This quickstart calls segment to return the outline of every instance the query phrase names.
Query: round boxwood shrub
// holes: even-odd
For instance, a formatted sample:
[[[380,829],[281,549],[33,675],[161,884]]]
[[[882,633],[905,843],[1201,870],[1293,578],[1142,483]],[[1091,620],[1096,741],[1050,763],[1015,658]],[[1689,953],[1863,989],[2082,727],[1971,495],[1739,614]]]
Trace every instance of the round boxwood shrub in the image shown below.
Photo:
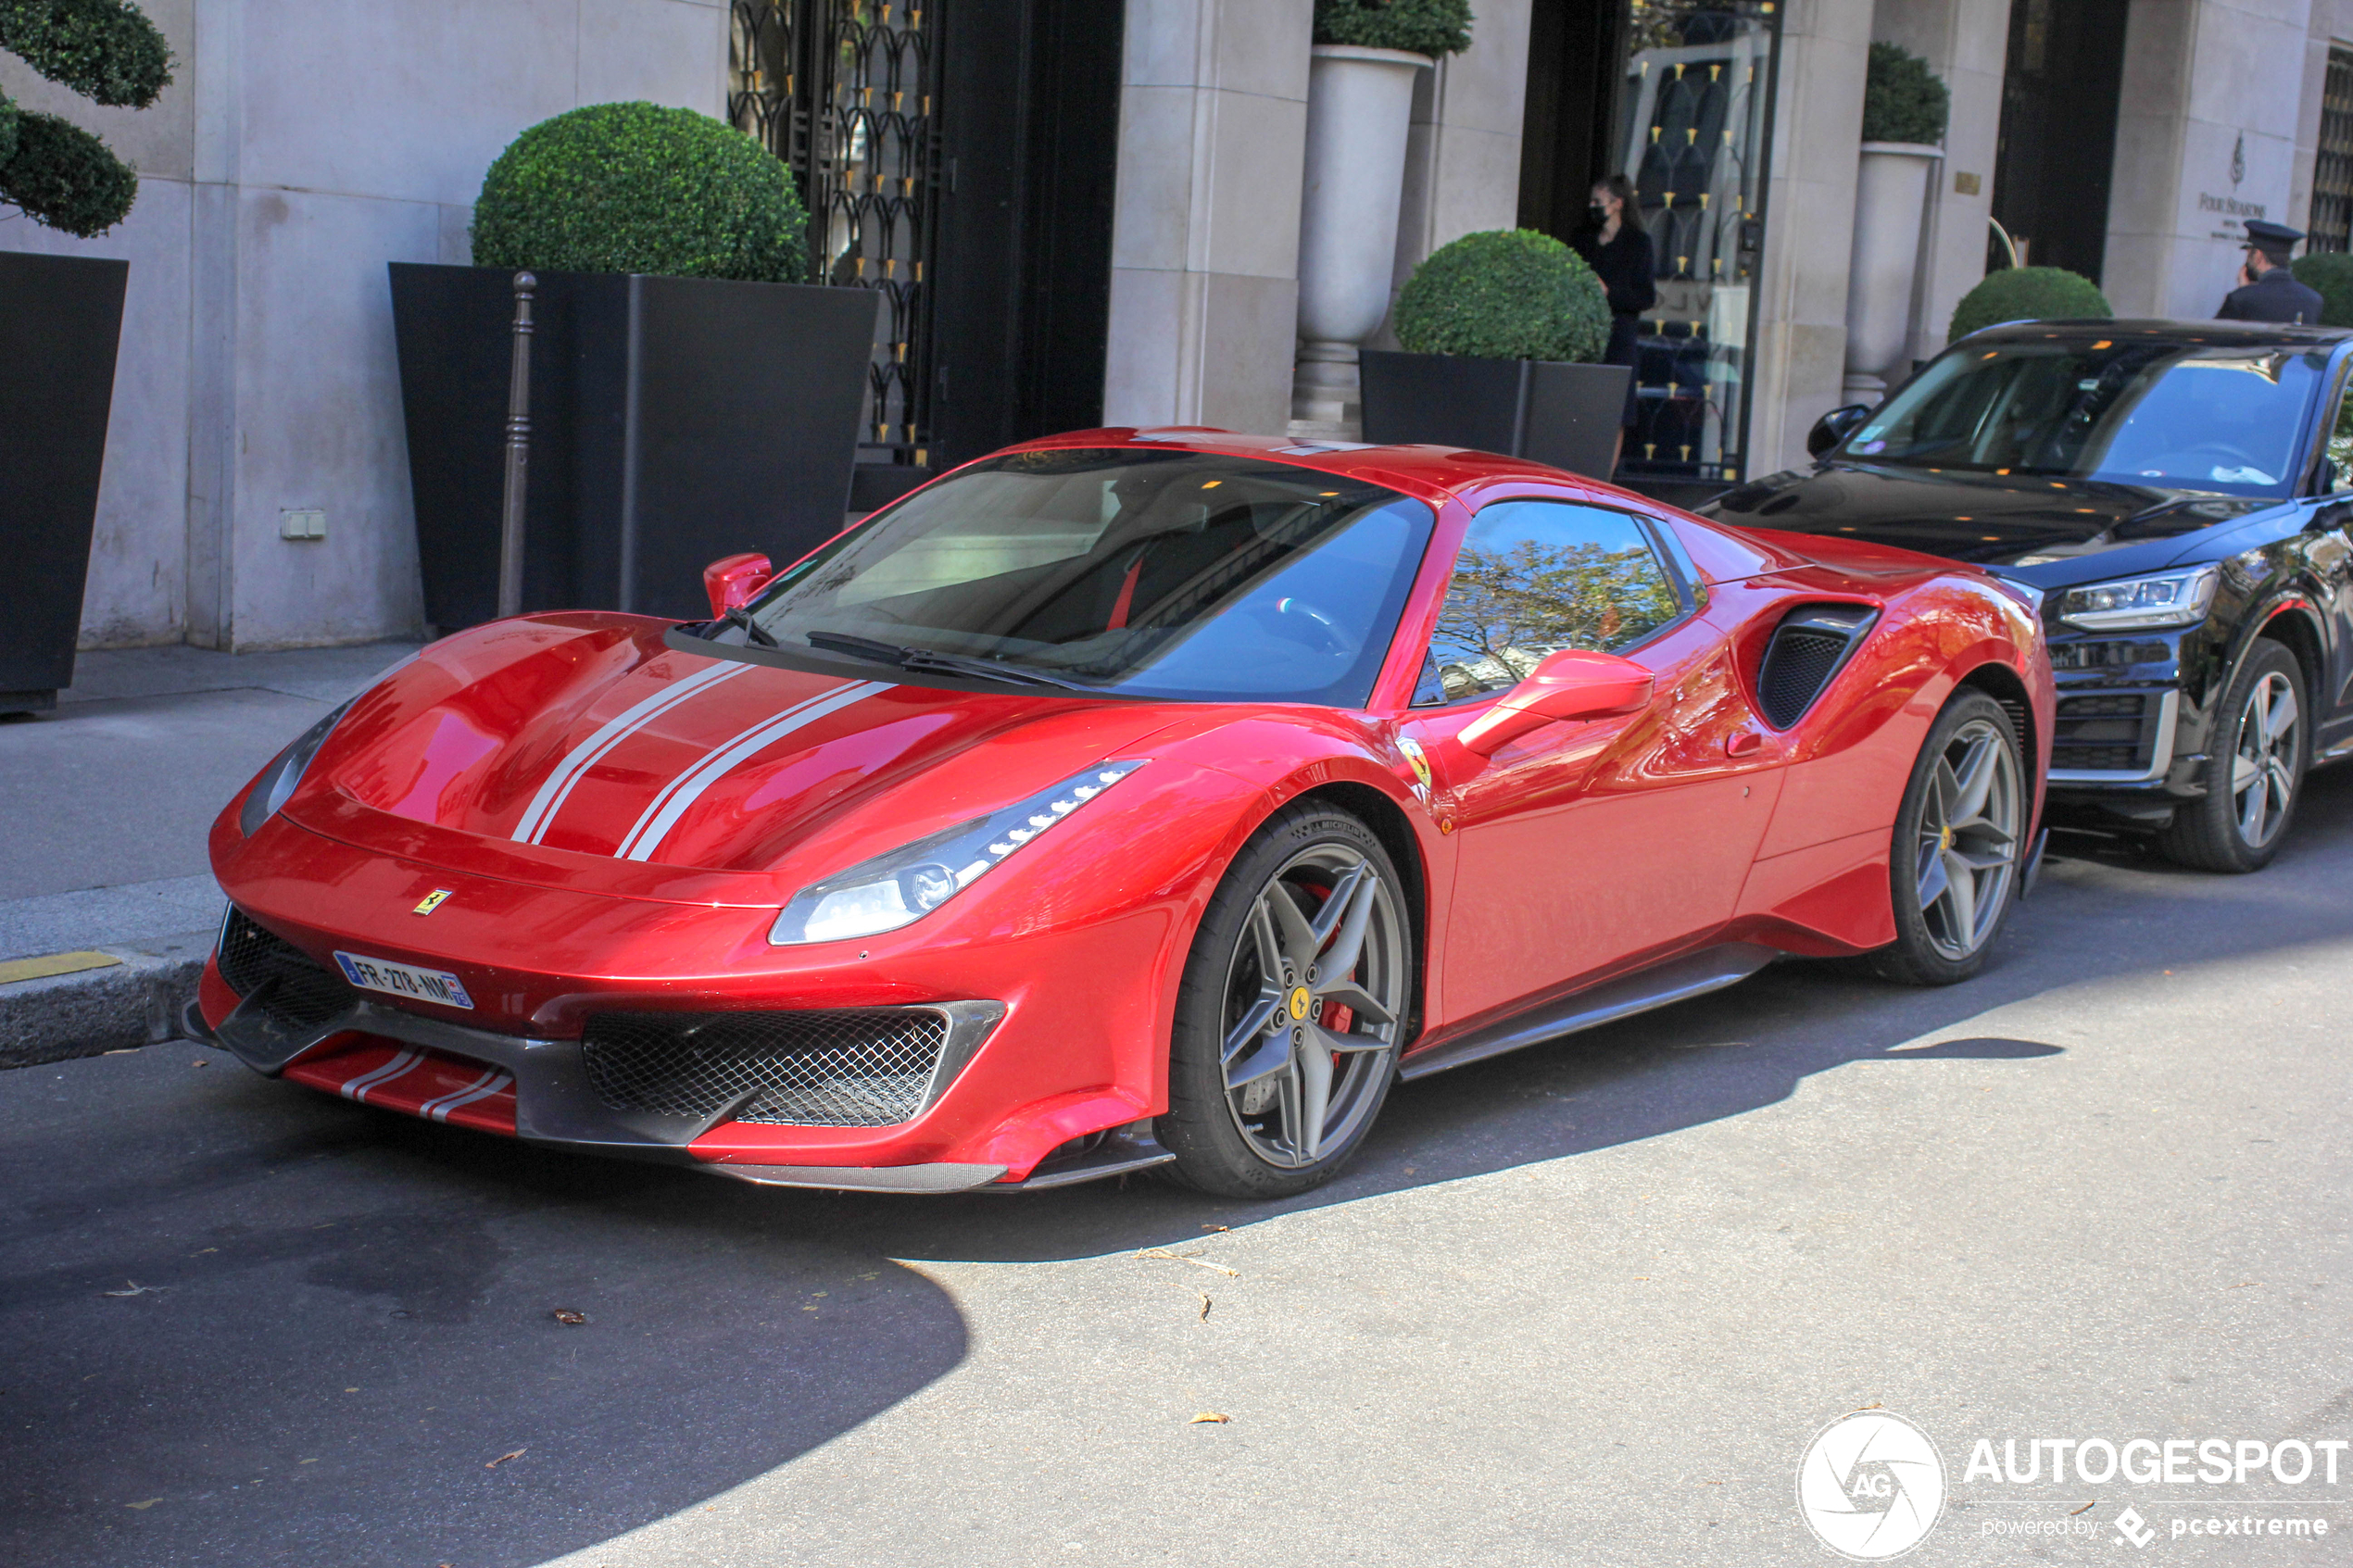
[[[1469,47],[1472,16],[1467,0],[1315,0],[1313,42],[1405,51],[1431,56],[1462,52]]]
[[[170,80],[170,52],[160,31],[129,0],[0,0],[0,47],[19,56],[42,75],[103,106],[140,108],[149,107]],[[127,216],[137,195],[137,175],[95,136],[53,115],[25,112],[0,93],[0,201],[13,205],[41,223],[86,238],[103,234]]]
[[[2056,320],[2113,317],[2113,308],[2095,285],[2080,275],[2058,268],[2036,266],[2001,270],[1990,274],[1961,299],[1951,320],[1948,341],[1956,341],[1982,328],[2006,321],[2030,320]]]
[[[1873,43],[1869,49],[1861,140],[1941,145],[1949,119],[1949,89],[1933,72],[1925,59],[1892,43]]]
[[[1395,303],[1392,323],[1406,352],[1541,360],[1598,361],[1606,350],[1612,320],[1604,287],[1590,267],[1562,242],[1533,231],[1515,230],[1469,233],[1437,250],[1418,266]]]
[[[2306,255],[2291,263],[2291,271],[2297,280],[2320,293],[2323,300],[2319,324],[2329,326],[2353,326],[2353,256],[2335,252],[2318,252]]]
[[[486,174],[472,228],[474,263],[502,269],[640,273],[768,282],[802,282],[808,277],[807,217],[784,163],[734,128],[693,111],[638,102],[598,105],[568,111],[524,131],[493,163]]]

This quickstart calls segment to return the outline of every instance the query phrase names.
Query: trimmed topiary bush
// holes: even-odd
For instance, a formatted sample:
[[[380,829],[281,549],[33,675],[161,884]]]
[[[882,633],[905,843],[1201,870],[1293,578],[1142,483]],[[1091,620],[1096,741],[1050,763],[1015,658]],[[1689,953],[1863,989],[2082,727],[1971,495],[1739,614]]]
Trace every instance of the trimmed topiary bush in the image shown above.
[[[1864,142],[1887,142],[1934,145],[1942,143],[1949,119],[1949,89],[1924,59],[1893,44],[1881,42],[1869,45],[1861,137]]]
[[[2095,285],[2080,275],[2058,268],[2035,266],[1994,271],[1966,295],[1955,310],[1947,339],[1953,342],[1985,327],[2010,320],[2112,318],[2113,308]]]
[[[42,75],[105,107],[148,107],[170,80],[170,54],[163,35],[127,0],[0,0],[0,47],[19,56]],[[95,136],[54,115],[26,112],[0,94],[0,201],[14,205],[37,221],[82,237],[102,235],[129,214],[137,194],[137,175]]]
[[[2296,279],[2322,295],[2322,305],[2319,324],[2329,326],[2353,326],[2353,256],[2335,252],[2316,252],[2294,260],[2290,270]]]
[[[1488,358],[1592,362],[1600,360],[1607,346],[1612,320],[1604,286],[1587,264],[1559,240],[1530,230],[1476,232],[1441,247],[1421,263],[1399,296],[1392,317],[1398,339],[1407,352]]]
[[[1467,0],[1315,0],[1313,40],[1316,44],[1393,49],[1433,56],[1462,52],[1469,47],[1472,16]]]
[[[807,217],[785,164],[747,135],[698,112],[639,102],[590,106],[557,116],[525,131],[489,167],[472,229],[475,264],[504,269],[638,273],[766,282],[803,282],[809,275]]]

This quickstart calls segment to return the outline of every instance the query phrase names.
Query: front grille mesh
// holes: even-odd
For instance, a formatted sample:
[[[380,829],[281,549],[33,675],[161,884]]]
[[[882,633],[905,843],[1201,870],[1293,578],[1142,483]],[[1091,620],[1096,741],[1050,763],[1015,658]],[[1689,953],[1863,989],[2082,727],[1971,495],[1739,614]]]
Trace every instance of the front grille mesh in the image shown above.
[[[592,1017],[584,1035],[584,1059],[590,1084],[608,1109],[702,1119],[755,1091],[734,1119],[765,1124],[880,1126],[902,1123],[919,1113],[950,1030],[945,1017],[926,1009],[862,1010],[673,1013],[610,1012]]]
[[[259,991],[258,1010],[285,1027],[300,1030],[314,1029],[352,1006],[359,994],[341,978],[233,907],[224,926],[217,957],[220,975],[241,997],[251,998]]]
[[[2158,703],[2145,694],[2126,693],[2063,697],[2057,707],[2052,763],[2054,770],[2137,772],[2146,768],[2153,754],[2153,721],[2161,710]]]
[[[1852,638],[1834,632],[1786,626],[1777,633],[1765,657],[1758,677],[1760,707],[1766,719],[1778,729],[1787,729],[1802,717],[1844,655]]]

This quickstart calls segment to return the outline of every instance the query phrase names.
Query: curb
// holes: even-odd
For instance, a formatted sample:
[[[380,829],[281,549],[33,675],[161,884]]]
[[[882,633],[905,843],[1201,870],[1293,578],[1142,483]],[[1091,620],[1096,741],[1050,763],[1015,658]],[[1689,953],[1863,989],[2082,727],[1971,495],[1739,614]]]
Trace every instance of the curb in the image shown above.
[[[121,961],[112,966],[0,985],[0,1069],[36,1065],[141,1047],[182,1036],[181,1012],[192,998],[216,934],[209,929],[96,948]]]

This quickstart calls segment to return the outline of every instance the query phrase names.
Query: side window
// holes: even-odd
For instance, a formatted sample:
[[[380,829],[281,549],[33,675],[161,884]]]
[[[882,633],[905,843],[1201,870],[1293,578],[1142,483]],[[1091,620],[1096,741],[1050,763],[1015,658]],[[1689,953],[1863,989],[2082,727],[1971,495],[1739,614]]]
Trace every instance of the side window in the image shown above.
[[[1515,501],[1493,504],[1474,517],[1461,547],[1416,696],[1415,706],[1439,705],[1506,689],[1529,674],[1544,656],[1566,647],[1617,653],[1681,615],[1684,608],[1679,590],[1642,526],[1625,514],[1564,502]]]

